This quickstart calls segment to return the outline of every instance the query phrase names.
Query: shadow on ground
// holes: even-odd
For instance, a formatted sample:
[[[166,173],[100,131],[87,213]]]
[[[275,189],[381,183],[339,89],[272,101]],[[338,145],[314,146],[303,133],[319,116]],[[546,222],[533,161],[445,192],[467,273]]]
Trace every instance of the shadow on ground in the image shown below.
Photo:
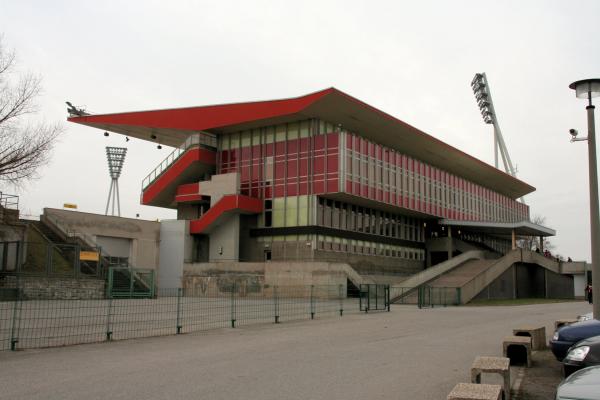
[[[550,350],[533,352],[532,357],[532,368],[524,368],[524,374],[520,389],[514,396],[513,399],[518,400],[553,400],[555,395],[556,388],[563,378],[562,371],[562,364],[556,360],[554,356]]]

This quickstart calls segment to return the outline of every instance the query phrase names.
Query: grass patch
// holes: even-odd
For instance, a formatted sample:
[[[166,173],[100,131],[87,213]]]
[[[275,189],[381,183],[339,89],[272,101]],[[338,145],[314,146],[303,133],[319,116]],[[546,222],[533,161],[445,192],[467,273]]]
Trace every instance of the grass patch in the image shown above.
[[[579,299],[556,299],[534,298],[521,298],[517,299],[479,299],[473,300],[465,306],[517,306],[522,305],[545,304],[569,302],[583,301]]]

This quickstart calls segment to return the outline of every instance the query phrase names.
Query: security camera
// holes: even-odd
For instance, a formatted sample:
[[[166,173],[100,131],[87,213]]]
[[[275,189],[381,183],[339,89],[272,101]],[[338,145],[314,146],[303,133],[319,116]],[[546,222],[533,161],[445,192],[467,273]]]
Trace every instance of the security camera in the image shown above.
[[[573,138],[577,137],[578,133],[579,132],[575,129],[570,129],[569,132]]]

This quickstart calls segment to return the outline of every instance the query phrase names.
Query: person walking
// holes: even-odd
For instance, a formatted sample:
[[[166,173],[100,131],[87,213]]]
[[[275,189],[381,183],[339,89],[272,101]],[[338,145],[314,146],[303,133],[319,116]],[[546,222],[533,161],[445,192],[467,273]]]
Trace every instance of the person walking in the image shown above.
[[[585,292],[587,300],[588,300],[589,304],[592,304],[593,294],[592,290],[592,286],[589,284],[587,284],[585,288]]]

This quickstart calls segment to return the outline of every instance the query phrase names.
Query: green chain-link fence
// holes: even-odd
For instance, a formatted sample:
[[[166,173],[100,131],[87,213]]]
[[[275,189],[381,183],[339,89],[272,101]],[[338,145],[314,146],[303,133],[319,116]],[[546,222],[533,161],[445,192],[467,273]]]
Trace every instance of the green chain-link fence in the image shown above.
[[[158,289],[153,298],[107,298],[98,290],[77,289],[77,298],[58,298],[48,295],[46,288],[15,288],[14,297],[0,298],[0,350],[36,348],[68,345],[203,331],[211,329],[263,323],[270,323],[333,316],[359,312],[358,299],[346,299],[346,289],[344,285],[321,286],[276,286],[261,284],[251,288],[233,283],[226,287],[211,287],[188,289]]]

